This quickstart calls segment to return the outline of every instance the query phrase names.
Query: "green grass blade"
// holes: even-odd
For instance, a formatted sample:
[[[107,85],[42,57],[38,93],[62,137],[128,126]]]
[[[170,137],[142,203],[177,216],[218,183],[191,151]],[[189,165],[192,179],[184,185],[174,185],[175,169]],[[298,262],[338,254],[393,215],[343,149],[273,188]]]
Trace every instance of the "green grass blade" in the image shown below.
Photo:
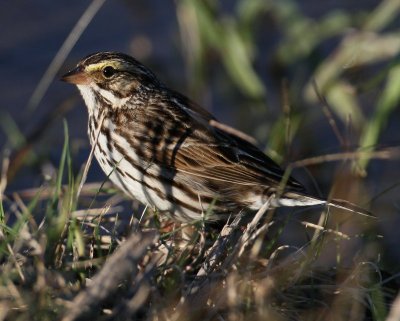
[[[360,150],[373,147],[377,144],[379,136],[388,119],[400,101],[400,63],[391,69],[389,73],[387,82],[383,92],[379,100],[374,114],[366,126],[364,131],[360,140]],[[360,167],[364,172],[370,160],[367,156],[358,162]]]

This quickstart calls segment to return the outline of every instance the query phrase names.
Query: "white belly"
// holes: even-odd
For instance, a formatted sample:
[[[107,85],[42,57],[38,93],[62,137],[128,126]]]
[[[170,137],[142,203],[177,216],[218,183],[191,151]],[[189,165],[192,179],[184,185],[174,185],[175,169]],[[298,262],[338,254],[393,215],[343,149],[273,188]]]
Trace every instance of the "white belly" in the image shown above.
[[[162,198],[152,189],[146,187],[146,184],[162,190],[164,187],[153,179],[143,174],[132,165],[119,151],[114,148],[110,151],[107,147],[105,135],[101,134],[99,136],[99,143],[104,146],[103,150],[106,154],[105,156],[97,146],[95,150],[95,156],[101,167],[110,180],[122,190],[129,195],[144,204],[157,208],[162,211],[167,211],[171,209],[171,203]],[[155,172],[155,165],[154,165],[149,165],[147,171]],[[134,153],[130,150],[130,157],[135,158]]]

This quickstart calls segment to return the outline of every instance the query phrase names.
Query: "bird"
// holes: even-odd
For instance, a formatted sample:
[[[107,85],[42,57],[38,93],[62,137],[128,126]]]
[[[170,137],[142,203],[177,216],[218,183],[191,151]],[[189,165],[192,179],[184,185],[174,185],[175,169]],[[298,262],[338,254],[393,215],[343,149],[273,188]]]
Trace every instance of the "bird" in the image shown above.
[[[79,61],[76,67],[61,77],[63,81],[76,85],[86,105],[88,112],[88,136],[98,163],[111,181],[129,197],[168,215],[176,221],[189,222],[201,220],[215,221],[245,212],[253,213],[258,210],[268,201],[271,207],[330,206],[364,214],[369,212],[349,202],[342,200],[328,200],[309,194],[301,183],[291,176],[284,180],[285,171],[255,145],[247,135],[218,121],[211,113],[182,94],[165,86],[150,69],[131,56],[117,52],[110,51],[91,54]]]

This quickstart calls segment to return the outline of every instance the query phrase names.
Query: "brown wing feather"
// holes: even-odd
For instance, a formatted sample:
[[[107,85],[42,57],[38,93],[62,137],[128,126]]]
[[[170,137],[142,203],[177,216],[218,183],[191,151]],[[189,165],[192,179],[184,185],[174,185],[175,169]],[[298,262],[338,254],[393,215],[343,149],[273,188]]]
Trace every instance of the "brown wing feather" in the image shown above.
[[[231,145],[216,145],[208,146],[197,141],[192,144],[187,145],[183,144],[179,149],[177,153],[175,162],[177,170],[188,174],[196,176],[240,185],[253,186],[277,187],[280,183],[284,174],[283,170],[265,156],[261,158],[247,152],[237,146],[233,140]],[[286,187],[290,189],[301,191],[304,188],[292,178],[290,178]],[[188,163],[186,160],[190,157],[195,157],[197,166],[194,166],[193,162]]]
[[[275,187],[280,184],[284,172],[281,168],[254,145],[231,132],[225,132],[221,126],[216,127],[212,126],[210,121],[215,119],[207,111],[190,101],[185,97],[175,93],[174,96],[167,98],[169,102],[168,107],[157,105],[147,106],[146,113],[149,119],[161,119],[164,126],[164,138],[176,135],[176,139],[170,139],[168,144],[158,147],[162,151],[163,157],[156,157],[163,162],[163,167],[167,167],[194,177],[218,181],[219,185],[230,184],[236,184],[248,186],[256,186]],[[286,186],[289,190],[303,191],[302,185],[290,177]],[[171,124],[170,120],[175,125],[170,128],[165,128],[166,124]],[[170,105],[172,100],[176,105]],[[169,118],[168,122],[165,117]],[[177,109],[181,109],[178,113]]]

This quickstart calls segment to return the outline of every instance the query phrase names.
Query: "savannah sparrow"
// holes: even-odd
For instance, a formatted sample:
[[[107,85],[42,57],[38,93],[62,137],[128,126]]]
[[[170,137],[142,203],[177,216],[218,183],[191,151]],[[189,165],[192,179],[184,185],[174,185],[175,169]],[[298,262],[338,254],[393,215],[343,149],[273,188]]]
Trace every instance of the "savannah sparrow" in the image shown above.
[[[111,181],[131,197],[162,212],[169,212],[173,218],[182,221],[199,220],[209,207],[212,207],[211,215],[205,219],[213,220],[245,210],[258,210],[270,197],[272,206],[305,206],[325,204],[354,211],[354,206],[344,201],[328,201],[308,195],[301,184],[291,177],[287,180],[283,193],[278,193],[284,171],[246,138],[244,134],[219,123],[210,113],[181,94],[165,87],[150,70],[130,56],[115,52],[100,52],[88,56],[80,61],[76,68],[64,75],[61,79],[77,86],[87,106],[89,115],[88,126],[89,139],[92,145],[97,142],[94,152],[100,165]]]

